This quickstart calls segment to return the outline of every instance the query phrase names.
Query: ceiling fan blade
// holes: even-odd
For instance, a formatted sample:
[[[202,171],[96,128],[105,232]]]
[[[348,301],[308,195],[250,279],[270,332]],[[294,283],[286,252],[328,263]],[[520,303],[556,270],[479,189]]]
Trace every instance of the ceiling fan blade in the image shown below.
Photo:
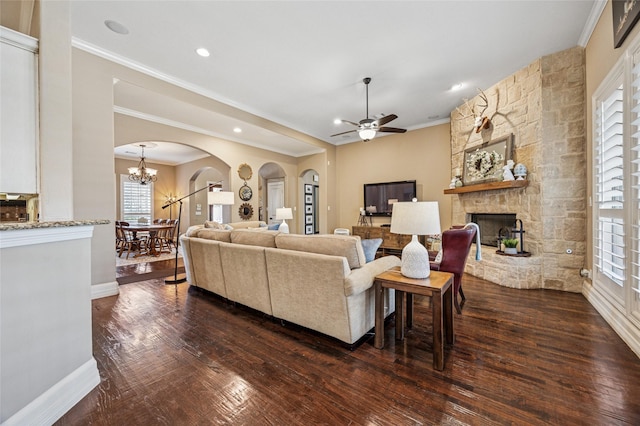
[[[352,130],[331,135],[331,137],[338,136],[351,133],[357,132],[357,129],[353,129],[355,130]]]
[[[379,126],[383,126],[383,125],[392,121],[398,118],[399,117],[395,114],[390,114],[392,115],[385,116],[377,120]]]
[[[404,133],[408,130],[404,129],[391,127],[381,127],[377,130],[380,132],[397,133]]]
[[[339,120],[343,123],[351,124],[352,125],[357,127],[358,126],[360,125],[356,123],[348,120]]]

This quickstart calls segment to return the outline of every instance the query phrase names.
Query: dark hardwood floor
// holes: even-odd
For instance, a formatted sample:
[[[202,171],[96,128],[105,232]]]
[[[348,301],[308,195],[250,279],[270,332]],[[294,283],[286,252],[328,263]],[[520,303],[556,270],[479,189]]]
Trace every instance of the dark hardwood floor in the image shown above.
[[[352,351],[330,338],[280,322],[183,284],[172,286],[158,278],[120,286],[121,295],[93,301],[93,350],[101,376],[101,384],[58,421],[58,425],[236,425],[428,425],[432,424],[595,425],[640,425],[640,361],[581,295],[549,290],[518,290],[501,287],[467,275],[463,283],[467,300],[462,314],[455,317],[456,344],[445,351],[445,369],[441,372],[432,369],[430,309],[428,300],[416,296],[415,325],[403,342],[395,342],[393,320],[386,325],[386,347],[382,350],[373,348],[373,337]],[[144,270],[161,269],[163,265],[150,264]]]

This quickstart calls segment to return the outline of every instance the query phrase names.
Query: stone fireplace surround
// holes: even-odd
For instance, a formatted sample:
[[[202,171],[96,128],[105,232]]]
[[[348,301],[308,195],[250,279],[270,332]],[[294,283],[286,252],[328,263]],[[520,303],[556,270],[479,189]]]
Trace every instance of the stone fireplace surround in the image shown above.
[[[541,288],[580,292],[582,288],[582,279],[578,274],[584,263],[586,248],[586,207],[585,58],[583,48],[577,47],[543,57],[484,91],[490,103],[484,114],[492,120],[489,128],[476,133],[473,127],[473,117],[463,117],[455,109],[451,115],[451,133],[452,171],[463,166],[464,150],[509,134],[514,133],[514,160],[527,166],[529,183],[527,187],[468,192],[452,195],[452,223],[456,225],[471,222],[471,213],[515,213],[525,229],[525,250],[531,253],[531,257],[515,257],[496,254],[496,247],[482,246],[482,261],[475,261],[475,244],[467,262],[466,272],[504,286],[524,289]],[[479,100],[477,96],[470,101],[477,105]]]

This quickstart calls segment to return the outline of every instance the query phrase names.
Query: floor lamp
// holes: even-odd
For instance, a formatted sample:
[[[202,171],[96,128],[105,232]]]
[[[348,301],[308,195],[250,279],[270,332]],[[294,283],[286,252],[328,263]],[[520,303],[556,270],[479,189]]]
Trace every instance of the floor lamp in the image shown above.
[[[214,187],[214,186],[222,183],[221,181],[210,184],[172,202],[162,207],[164,209],[174,204],[178,203],[179,207],[178,222],[176,230],[176,236],[177,242],[179,241],[180,231],[181,218],[182,204],[182,200],[191,196],[201,191]],[[182,274],[178,275],[178,249],[177,251],[178,244],[176,244],[175,264],[174,269],[174,275],[165,279],[165,284],[177,284],[181,283],[186,282],[186,274]]]

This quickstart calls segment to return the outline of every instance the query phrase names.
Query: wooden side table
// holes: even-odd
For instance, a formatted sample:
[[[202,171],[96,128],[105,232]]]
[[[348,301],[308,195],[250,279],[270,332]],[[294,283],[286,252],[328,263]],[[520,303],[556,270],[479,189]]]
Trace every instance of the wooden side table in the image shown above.
[[[454,344],[453,285],[453,274],[439,271],[431,271],[429,279],[415,279],[406,277],[401,274],[399,266],[377,275],[374,282],[375,292],[375,337],[374,346],[379,349],[384,348],[384,288],[395,289],[396,317],[396,340],[403,340],[405,325],[411,329],[413,321],[413,295],[418,294],[432,297],[433,331],[433,368],[442,371],[444,367],[444,340],[448,344]],[[406,293],[406,323],[404,313],[405,295]]]

